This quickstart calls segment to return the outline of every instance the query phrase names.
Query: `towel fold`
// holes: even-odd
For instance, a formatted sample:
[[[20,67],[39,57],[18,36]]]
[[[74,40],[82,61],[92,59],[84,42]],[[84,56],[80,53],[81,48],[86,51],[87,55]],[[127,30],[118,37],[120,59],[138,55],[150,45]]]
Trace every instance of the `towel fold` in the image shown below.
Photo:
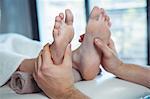
[[[18,71],[14,73],[11,78],[10,82],[10,86],[16,93],[21,94],[26,94],[38,92],[40,91],[40,89],[37,85],[33,78],[32,74],[31,74],[24,72],[20,72]]]

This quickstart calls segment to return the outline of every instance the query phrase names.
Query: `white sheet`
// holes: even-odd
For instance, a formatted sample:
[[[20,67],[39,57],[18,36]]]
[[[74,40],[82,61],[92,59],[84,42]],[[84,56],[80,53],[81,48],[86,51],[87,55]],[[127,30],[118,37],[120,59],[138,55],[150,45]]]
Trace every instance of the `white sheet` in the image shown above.
[[[106,72],[103,76],[99,76],[95,79],[90,81],[84,81],[76,83],[75,86],[77,88],[85,94],[89,96],[93,99],[140,99],[140,98],[150,94],[150,90],[147,88],[140,85],[134,84],[130,82],[118,79],[111,76],[107,73]],[[2,86],[4,87],[0,88],[0,99],[48,99],[47,97],[39,93],[33,94],[29,94],[21,95],[17,94],[11,89],[7,86]]]
[[[32,58],[37,57],[38,54],[42,47],[42,43],[41,45],[40,43],[29,39],[23,36],[16,34],[10,33],[12,34],[6,34],[0,35],[0,86],[1,86],[7,82],[12,74],[13,73],[14,73],[22,61],[26,58]]]

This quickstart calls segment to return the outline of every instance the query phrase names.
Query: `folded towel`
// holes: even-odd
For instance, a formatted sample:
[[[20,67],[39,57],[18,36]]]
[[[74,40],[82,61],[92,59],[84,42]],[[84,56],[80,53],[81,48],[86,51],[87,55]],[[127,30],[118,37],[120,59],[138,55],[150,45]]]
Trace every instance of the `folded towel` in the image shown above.
[[[21,94],[26,94],[38,92],[40,91],[40,89],[37,85],[33,78],[32,74],[31,74],[24,72],[20,72],[18,71],[14,73],[11,78],[10,82],[10,86],[16,93]]]

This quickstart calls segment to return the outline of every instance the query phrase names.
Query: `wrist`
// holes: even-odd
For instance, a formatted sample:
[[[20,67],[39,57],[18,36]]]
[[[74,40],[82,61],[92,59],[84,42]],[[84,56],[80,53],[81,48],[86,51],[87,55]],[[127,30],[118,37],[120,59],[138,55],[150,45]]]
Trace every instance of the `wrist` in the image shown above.
[[[113,74],[118,74],[119,71],[123,69],[122,68],[124,64],[120,59],[118,63],[119,64],[116,64],[115,68],[113,68],[108,72],[111,72]]]

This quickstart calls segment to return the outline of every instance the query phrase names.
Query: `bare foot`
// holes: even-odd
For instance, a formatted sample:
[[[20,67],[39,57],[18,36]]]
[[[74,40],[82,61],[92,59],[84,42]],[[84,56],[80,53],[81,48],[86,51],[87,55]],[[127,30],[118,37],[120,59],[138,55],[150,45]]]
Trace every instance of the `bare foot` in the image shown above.
[[[64,14],[62,13],[59,14],[59,16],[56,16],[55,21],[55,25],[53,31],[53,35],[54,41],[52,45],[50,46],[50,50],[52,54],[52,58],[55,64],[60,64],[62,61],[64,54],[65,50],[67,46],[71,41],[74,35],[73,22],[73,16],[70,10],[66,10],[65,13],[65,22],[64,19]],[[35,59],[31,59],[27,60],[24,60],[20,66],[20,68],[18,70],[26,72],[32,73],[34,69],[34,65]],[[81,77],[79,73],[76,69],[73,69],[74,79],[75,77],[75,82],[80,81],[81,79]]]
[[[95,37],[97,37],[101,39],[107,44],[110,38],[110,33],[109,29],[110,25],[108,17],[106,19],[106,17],[105,13],[103,9],[99,9],[98,7],[94,7],[90,15],[88,23],[86,29],[86,34],[84,35],[84,39],[81,45],[77,50],[73,52],[73,58],[74,64],[80,72],[84,80],[90,80],[97,76],[97,75],[100,71],[100,69],[99,67],[101,58],[98,54],[96,50],[93,42]]]
[[[60,15],[55,18],[55,24],[53,32],[54,41],[50,48],[50,49],[52,53],[52,57],[54,61],[55,64],[60,64],[62,61],[65,49],[72,39],[74,35],[73,22],[73,16],[70,10],[66,10],[65,13],[65,15],[66,17],[64,22],[64,14],[62,13],[58,14]],[[34,69],[34,65],[35,59],[25,59],[20,65],[18,69],[20,71],[31,73],[32,73]]]
[[[67,46],[71,41],[72,40],[74,35],[73,22],[73,17],[72,12],[68,9],[66,10],[65,11],[65,22],[64,19],[64,14],[62,13],[59,14],[59,16],[56,16],[55,21],[55,25],[53,31],[53,35],[54,41],[50,48],[50,50],[52,54],[52,58],[55,64],[60,64],[62,61],[65,50]]]
[[[64,54],[65,51],[67,46],[71,41],[72,40],[74,35],[73,22],[73,16],[71,11],[70,10],[66,10],[65,13],[65,22],[64,19],[64,14],[62,13],[59,14],[59,16],[56,16],[54,29],[53,31],[53,35],[54,41],[50,48],[50,50],[52,54],[52,58],[55,64],[60,64],[62,61]],[[74,76],[75,82],[82,80],[81,79],[81,77],[79,73],[76,69],[73,68],[73,70],[72,68]]]

